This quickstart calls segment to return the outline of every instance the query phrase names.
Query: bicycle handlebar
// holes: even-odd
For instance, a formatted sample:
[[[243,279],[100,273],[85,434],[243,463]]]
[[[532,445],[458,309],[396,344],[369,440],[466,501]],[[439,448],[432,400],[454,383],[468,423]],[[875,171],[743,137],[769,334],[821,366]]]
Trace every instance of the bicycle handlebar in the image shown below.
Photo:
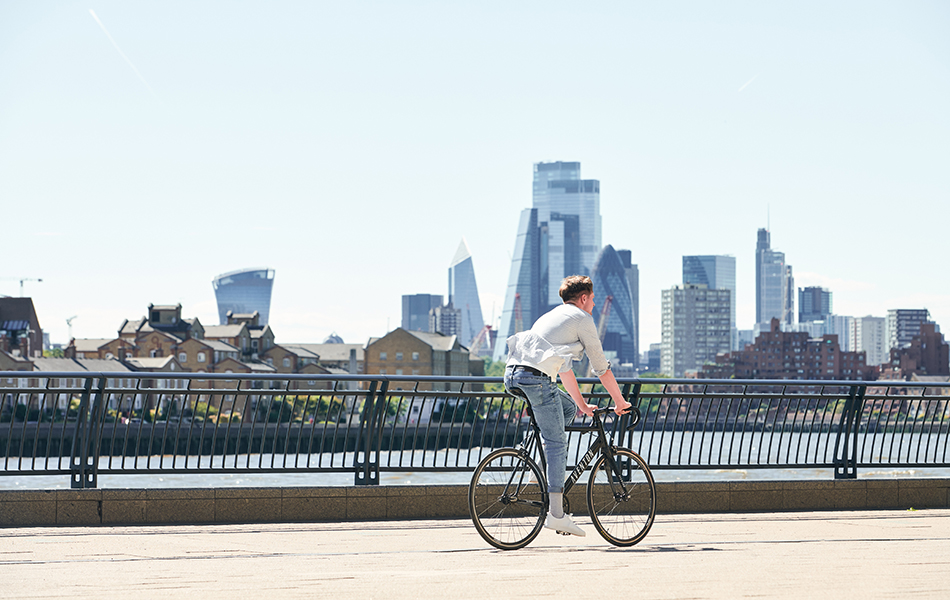
[[[594,414],[599,416],[610,412],[614,412],[614,409],[610,407],[601,407],[599,408],[595,408],[593,411]],[[626,415],[631,413],[633,409],[632,405],[625,411],[620,415]]]
[[[634,406],[631,406],[619,416],[626,416],[631,417],[631,422],[626,427],[627,430],[631,430],[639,423],[640,417],[639,409]],[[600,407],[593,410],[594,421],[599,422],[602,416],[614,412],[612,407]]]

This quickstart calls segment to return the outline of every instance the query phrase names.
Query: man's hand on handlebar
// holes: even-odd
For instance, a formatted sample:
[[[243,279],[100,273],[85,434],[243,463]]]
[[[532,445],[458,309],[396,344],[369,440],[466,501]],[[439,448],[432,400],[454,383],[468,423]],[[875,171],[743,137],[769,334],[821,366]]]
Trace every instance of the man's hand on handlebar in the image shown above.
[[[615,406],[614,411],[618,416],[626,413],[632,406],[632,404],[624,400],[621,402],[615,402]]]
[[[584,402],[582,403],[577,403],[578,409],[582,414],[588,417],[593,417],[594,411],[597,407]]]

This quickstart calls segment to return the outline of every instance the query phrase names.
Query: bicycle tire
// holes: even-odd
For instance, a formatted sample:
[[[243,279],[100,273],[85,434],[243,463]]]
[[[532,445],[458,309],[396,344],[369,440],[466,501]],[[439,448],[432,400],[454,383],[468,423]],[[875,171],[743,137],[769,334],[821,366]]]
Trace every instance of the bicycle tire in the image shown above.
[[[469,506],[471,518],[480,536],[491,545],[501,550],[513,550],[522,548],[535,539],[543,527],[548,507],[548,497],[545,480],[536,462],[515,448],[504,448],[492,452],[477,465],[469,487]]]
[[[612,473],[606,455],[600,458],[591,471],[587,496],[591,519],[598,533],[607,541],[617,546],[631,546],[637,544],[647,535],[655,519],[656,505],[656,489],[654,480],[647,464],[639,455],[626,448],[613,448],[614,459],[622,474],[622,484],[616,474]]]

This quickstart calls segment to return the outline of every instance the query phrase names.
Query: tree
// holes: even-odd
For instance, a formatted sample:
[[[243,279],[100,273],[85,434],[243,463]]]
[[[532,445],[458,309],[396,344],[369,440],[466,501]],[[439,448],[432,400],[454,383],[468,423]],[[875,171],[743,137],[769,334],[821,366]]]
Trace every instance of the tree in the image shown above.
[[[493,377],[503,377],[505,369],[505,362],[501,361],[493,361],[488,357],[484,359],[485,363],[485,367],[484,371],[486,376]],[[485,391],[498,392],[504,391],[503,384],[499,383],[485,384]]]

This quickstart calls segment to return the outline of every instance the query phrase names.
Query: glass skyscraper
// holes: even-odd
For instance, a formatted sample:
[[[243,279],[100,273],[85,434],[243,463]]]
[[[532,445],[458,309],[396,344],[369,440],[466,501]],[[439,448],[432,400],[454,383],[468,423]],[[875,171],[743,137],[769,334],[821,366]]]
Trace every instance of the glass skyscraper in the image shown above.
[[[603,341],[604,352],[615,354],[619,364],[628,363],[638,365],[639,359],[635,342],[636,334],[636,325],[634,319],[634,303],[625,266],[619,254],[611,245],[607,245],[600,251],[591,274],[594,284],[595,305],[592,312],[595,323],[600,327],[602,315],[609,300],[610,304]]]
[[[523,210],[521,215],[494,356],[495,360],[502,360],[507,352],[506,338],[518,331],[529,328],[540,315],[561,302],[558,292],[561,280],[568,275],[590,275],[601,246],[600,186],[598,180],[581,180],[580,162],[551,162],[534,164],[533,191],[533,208]]]
[[[730,318],[731,328],[736,329],[736,262],[735,257],[722,255],[696,255],[692,256],[682,256],[683,284],[705,284],[708,289],[723,290],[729,290],[731,299]]]
[[[832,292],[826,289],[819,287],[809,286],[798,290],[799,323],[803,323],[813,321],[823,321],[833,313],[832,302]]]
[[[484,322],[479,299],[471,254],[464,238],[460,244],[448,270],[448,278],[449,290],[448,295],[449,305],[460,311],[459,335],[461,344],[470,348],[473,341],[484,326]]]
[[[794,320],[793,303],[793,283],[791,266],[786,265],[784,253],[772,250],[770,246],[770,232],[766,229],[760,228],[757,235],[756,258],[756,322],[762,330],[770,331],[769,323],[772,318],[778,318],[781,323],[791,324]]]
[[[639,332],[640,327],[639,322],[639,270],[638,265],[632,263],[632,252],[629,250],[622,249],[617,251],[618,256],[623,264],[626,274],[632,297],[633,307],[633,322],[634,330],[633,339],[635,356],[640,357]],[[639,358],[633,363],[635,368],[639,367]]]
[[[430,331],[430,310],[441,307],[443,298],[441,295],[422,294],[402,295],[402,308],[401,327],[408,331]]]
[[[272,289],[275,271],[272,269],[260,268],[258,269],[246,269],[229,272],[215,277],[212,282],[215,293],[219,315],[220,324],[227,324],[227,312],[250,314],[257,311],[259,315],[259,325],[268,325]]]

